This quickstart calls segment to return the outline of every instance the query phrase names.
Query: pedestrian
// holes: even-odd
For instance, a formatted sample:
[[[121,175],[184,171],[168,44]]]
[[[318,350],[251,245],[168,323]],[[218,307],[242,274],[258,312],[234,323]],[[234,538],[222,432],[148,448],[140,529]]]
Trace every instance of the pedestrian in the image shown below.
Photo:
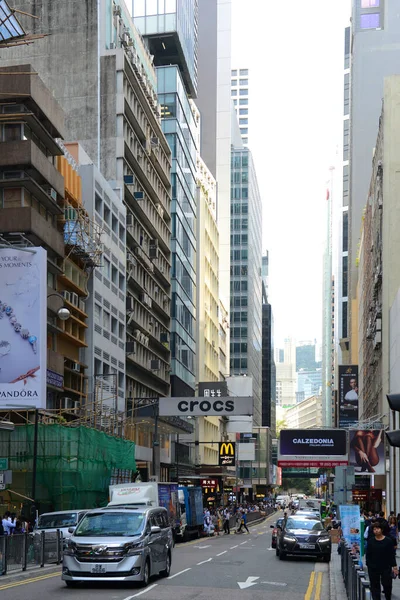
[[[389,537],[392,539],[395,549],[397,549],[398,537],[398,532],[397,521],[395,516],[391,516],[389,520]]]
[[[247,533],[250,533],[248,528],[247,525],[247,517],[246,510],[244,510],[241,517],[240,521],[240,525],[236,532],[237,533],[241,533],[243,527],[246,529]]]
[[[387,537],[383,534],[383,524],[377,521],[372,523],[370,527],[373,532],[373,536],[368,539],[366,555],[366,561],[370,582],[372,600],[380,600],[381,596],[381,583],[383,588],[385,596],[385,600],[391,600],[392,594],[392,586],[393,576],[397,578],[398,572],[395,550],[392,540]]]
[[[229,507],[226,507],[223,515],[224,516],[223,527],[224,533],[230,535],[230,516],[231,516],[230,512]]]
[[[378,515],[373,521],[373,522],[377,522],[381,524],[382,528],[383,535],[385,536],[389,536],[390,532],[389,525],[387,521],[384,517],[384,513],[382,510]],[[374,537],[373,527],[369,526],[368,540]]]
[[[4,535],[11,535],[12,532],[16,525],[15,524],[15,520],[13,523],[11,519],[11,515],[10,511],[6,511],[4,514],[3,520],[2,521],[2,525],[4,529]]]

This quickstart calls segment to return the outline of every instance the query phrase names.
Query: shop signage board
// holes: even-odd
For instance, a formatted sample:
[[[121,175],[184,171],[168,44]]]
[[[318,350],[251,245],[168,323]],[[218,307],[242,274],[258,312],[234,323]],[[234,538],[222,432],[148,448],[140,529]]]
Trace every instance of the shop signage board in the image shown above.
[[[287,430],[281,430],[279,444],[278,467],[334,467],[348,464],[348,452],[347,431],[338,429],[307,429],[303,430],[299,429]]]
[[[237,445],[233,442],[219,442],[219,466],[234,466],[236,463],[235,456],[236,458],[236,451],[235,446]]]
[[[251,416],[253,413],[253,397],[208,397],[201,396],[197,397],[164,397],[159,399],[159,416],[177,416],[181,417],[190,416],[235,416],[239,415],[244,416]]]

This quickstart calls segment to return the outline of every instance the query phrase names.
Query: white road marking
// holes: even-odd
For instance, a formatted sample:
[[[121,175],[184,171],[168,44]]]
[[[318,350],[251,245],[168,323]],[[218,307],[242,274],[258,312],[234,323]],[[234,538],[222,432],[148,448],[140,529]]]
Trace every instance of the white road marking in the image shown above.
[[[215,556],[220,556],[228,552],[226,551],[224,551],[220,553]]]
[[[191,568],[187,568],[175,574],[168,577],[168,581],[170,579],[172,579],[190,570],[191,570]],[[127,600],[126,598],[125,600]]]
[[[258,581],[259,577],[251,576],[246,578],[248,579],[244,582],[237,582],[240,589],[245,589],[252,586],[257,584],[257,579]]]
[[[287,583],[280,582],[262,581],[259,583],[264,584],[265,584],[277,586],[287,586]]]
[[[243,545],[248,543],[246,540],[245,542],[243,542],[239,545]]]
[[[236,548],[239,546],[237,545],[234,546],[230,548],[231,550]]]
[[[214,559],[210,558],[204,561],[200,561],[202,562],[197,563],[197,566],[210,562]]]
[[[142,591],[130,596],[124,599],[125,600],[130,600],[134,598],[142,595],[148,592],[157,586],[159,584],[153,584]]]
[[[204,549],[211,547],[211,545],[194,545],[193,547],[195,548]]]

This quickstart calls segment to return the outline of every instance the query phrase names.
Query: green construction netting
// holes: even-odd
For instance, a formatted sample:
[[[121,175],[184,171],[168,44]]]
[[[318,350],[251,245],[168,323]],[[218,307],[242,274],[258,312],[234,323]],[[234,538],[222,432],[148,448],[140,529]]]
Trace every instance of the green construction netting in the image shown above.
[[[110,436],[100,431],[83,427],[72,428],[57,424],[44,425],[39,423],[38,434],[36,498],[41,510],[66,510],[104,506],[108,501],[108,486],[116,471],[136,471],[135,444],[127,440]],[[0,457],[8,457],[9,467],[13,473],[13,480],[9,488],[31,498],[34,439],[34,425],[17,425],[12,433],[0,430]]]

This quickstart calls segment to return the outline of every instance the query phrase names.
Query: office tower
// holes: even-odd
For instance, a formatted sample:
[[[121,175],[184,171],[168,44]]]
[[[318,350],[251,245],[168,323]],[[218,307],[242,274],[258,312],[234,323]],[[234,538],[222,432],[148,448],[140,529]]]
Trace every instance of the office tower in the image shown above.
[[[238,121],[243,144],[247,148],[249,141],[249,69],[245,68],[236,68],[231,70],[231,95]]]
[[[269,255],[268,252],[262,258],[262,427],[270,427],[273,437],[275,437],[276,429],[276,370],[274,358],[274,333],[273,314],[271,305],[268,301],[268,271]]]
[[[321,368],[321,361],[317,361],[317,340],[312,340],[308,341],[301,341],[297,343],[296,348],[296,372],[302,369],[309,370],[313,370]]]
[[[196,97],[197,83],[198,1],[184,0],[168,3],[159,3],[156,12],[154,2],[150,0],[140,2],[133,0],[132,5],[134,21],[143,36],[156,65],[158,97],[161,107],[162,127],[172,152],[172,169],[171,173],[172,193],[172,281],[171,362],[171,396],[194,396],[195,386],[196,334],[196,225],[197,209],[196,186],[196,162],[199,119],[195,109],[190,105],[189,97]]]
[[[329,184],[326,194],[325,229],[325,243],[323,257],[323,325],[322,358],[322,398],[323,420],[324,426],[331,427],[334,423],[334,417],[333,412],[334,408],[332,395],[333,371],[332,367],[333,363],[334,339],[334,303],[335,281],[333,276],[332,257],[332,219],[333,187],[333,177],[334,169],[332,166]]]
[[[350,125],[349,163],[343,165],[343,207],[348,207],[348,306],[348,328],[343,327],[341,344],[343,355],[343,362],[357,363],[357,314],[352,315],[356,308],[357,282],[358,278],[357,257],[363,210],[368,196],[369,180],[365,174],[370,172],[383,93],[384,77],[398,73],[400,50],[397,43],[400,29],[400,0],[353,0],[351,32],[346,32],[345,67],[351,71],[345,71],[345,85],[344,114],[348,109],[349,98],[347,84],[350,83]],[[342,293],[342,321],[345,322],[346,298],[344,289]],[[346,238],[346,217],[344,212],[343,233],[343,245]],[[347,123],[345,127],[344,149],[346,154]],[[345,272],[343,278],[343,288],[345,288]]]
[[[230,119],[231,111],[230,81],[231,61],[231,0],[199,0],[199,13],[198,26],[199,30],[198,49],[198,87],[196,103],[201,113],[201,140],[200,153],[202,158],[217,182],[217,221],[219,233],[219,295],[225,311],[229,314],[230,302],[230,225],[231,123]],[[221,365],[224,376],[229,375],[229,328],[225,328],[226,352],[223,359],[226,366]]]
[[[253,422],[255,426],[261,426],[262,350],[262,279],[261,275],[262,261],[262,206],[254,163],[250,150],[243,148],[232,148],[231,159],[231,272],[230,359],[230,376],[245,375],[253,378],[254,411]]]
[[[284,340],[284,349],[275,349],[276,359],[276,405],[281,407],[294,405],[296,401],[296,349],[294,341],[290,336]]]

